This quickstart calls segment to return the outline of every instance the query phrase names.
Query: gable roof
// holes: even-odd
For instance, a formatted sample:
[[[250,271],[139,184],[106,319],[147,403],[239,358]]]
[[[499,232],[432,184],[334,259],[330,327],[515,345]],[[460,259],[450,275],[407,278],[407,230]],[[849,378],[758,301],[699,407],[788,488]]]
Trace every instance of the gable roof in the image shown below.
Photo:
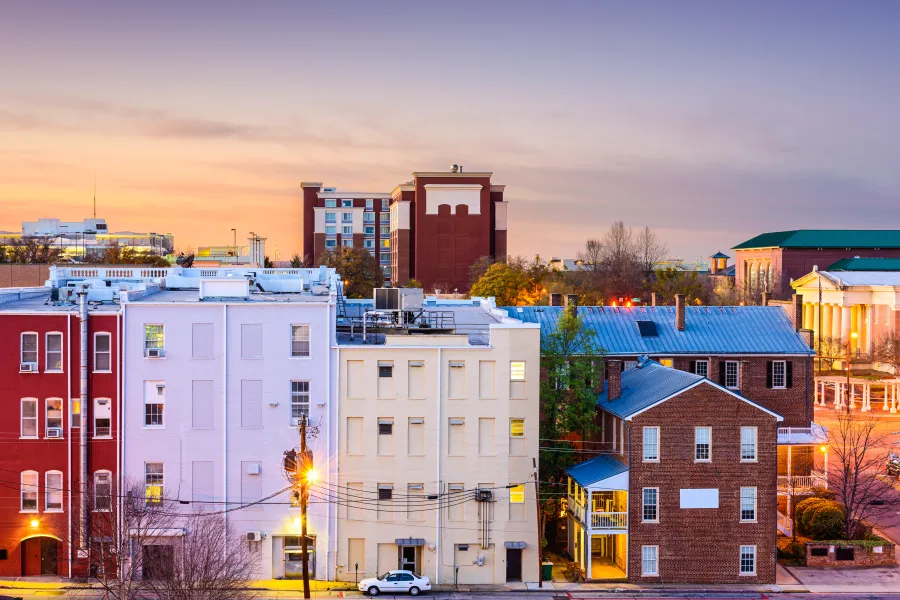
[[[854,258],[847,258],[839,260],[828,267],[825,271],[900,271],[900,258],[868,257],[864,258],[856,257]]]
[[[609,355],[710,355],[733,354],[756,355],[814,355],[813,351],[793,326],[786,311],[780,306],[747,306],[741,307],[685,306],[686,329],[679,332],[675,326],[675,306],[608,307],[598,306],[580,306],[577,310],[586,328],[593,331],[595,343]],[[565,309],[561,307],[531,306],[527,307],[504,307],[510,317],[541,326],[542,336],[553,332],[559,317]],[[648,321],[655,323],[657,336],[641,336],[637,321]]]
[[[730,258],[729,256],[719,251],[710,257],[710,258],[715,259],[726,259]]]
[[[582,487],[587,487],[593,484],[608,478],[628,471],[628,466],[620,460],[607,455],[601,455],[568,468],[565,472]]]
[[[779,421],[783,420],[780,415],[753,402],[736,392],[725,388],[706,378],[695,374],[663,366],[658,362],[650,360],[641,360],[636,366],[626,370],[622,373],[620,397],[612,401],[608,401],[608,381],[603,392],[598,395],[597,403],[599,408],[625,420],[629,420],[634,416],[689,389],[703,384],[710,385],[777,418]]]
[[[734,247],[734,250],[769,248],[900,248],[900,230],[859,230],[837,229],[810,229],[763,233]]]

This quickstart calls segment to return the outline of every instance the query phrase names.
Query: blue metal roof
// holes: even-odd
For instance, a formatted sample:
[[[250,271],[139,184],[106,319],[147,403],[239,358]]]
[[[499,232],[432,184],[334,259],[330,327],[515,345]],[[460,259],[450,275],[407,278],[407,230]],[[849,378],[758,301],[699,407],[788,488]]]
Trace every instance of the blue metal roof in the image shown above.
[[[612,402],[608,401],[608,387],[598,397],[598,407],[620,418],[624,419],[705,379],[704,377],[684,371],[662,366],[657,361],[641,361],[638,366],[627,369],[622,373],[621,380],[622,385],[621,396]]]
[[[759,306],[731,307],[707,306],[685,306],[686,331],[678,331],[675,326],[675,306],[608,307],[584,306],[577,310],[586,327],[594,331],[595,341],[607,354],[616,356],[649,354],[654,356],[742,354],[773,355],[814,355],[813,351],[793,326],[786,311],[780,306],[763,307]],[[531,306],[527,307],[505,307],[510,317],[541,326],[542,335],[547,335],[555,329],[557,319],[564,312],[564,307]],[[641,337],[636,320],[652,320],[656,325],[658,337]]]
[[[566,470],[567,474],[573,479],[582,487],[586,487],[593,484],[608,478],[628,471],[628,466],[620,460],[607,455],[602,455],[573,466]]]

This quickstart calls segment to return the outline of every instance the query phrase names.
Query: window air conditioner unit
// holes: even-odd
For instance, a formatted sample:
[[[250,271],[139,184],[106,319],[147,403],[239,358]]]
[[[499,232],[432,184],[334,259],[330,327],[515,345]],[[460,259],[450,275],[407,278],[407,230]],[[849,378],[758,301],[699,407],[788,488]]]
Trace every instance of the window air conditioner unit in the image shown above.
[[[52,427],[47,429],[46,434],[46,438],[62,438],[62,428]]]
[[[246,534],[247,541],[252,542],[260,542],[265,538],[265,534],[260,531],[248,531]]]
[[[37,372],[37,363],[31,362],[24,363],[20,363],[20,372]]]
[[[147,350],[147,357],[152,358],[159,358],[164,357],[164,350],[155,348],[151,348]]]

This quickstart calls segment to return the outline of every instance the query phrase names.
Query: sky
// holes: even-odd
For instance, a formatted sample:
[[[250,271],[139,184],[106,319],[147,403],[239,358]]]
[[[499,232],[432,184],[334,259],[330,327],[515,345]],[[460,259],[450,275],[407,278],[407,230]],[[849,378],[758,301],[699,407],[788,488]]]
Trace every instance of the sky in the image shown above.
[[[588,238],[601,236],[617,219],[634,228],[649,226],[668,244],[671,256],[696,261],[765,231],[819,227],[900,228],[900,3],[891,0],[759,2],[745,1],[416,2],[42,2],[0,1],[0,230],[20,231],[21,221],[51,216],[73,221],[90,217],[94,178],[97,182],[97,213],[115,230],[172,232],[178,248],[231,243],[231,227],[244,239],[251,230],[268,238],[267,254],[285,260],[300,247],[300,182],[317,180],[346,191],[388,192],[416,171],[446,170],[453,164],[493,172],[509,203],[509,253],[573,258]]]

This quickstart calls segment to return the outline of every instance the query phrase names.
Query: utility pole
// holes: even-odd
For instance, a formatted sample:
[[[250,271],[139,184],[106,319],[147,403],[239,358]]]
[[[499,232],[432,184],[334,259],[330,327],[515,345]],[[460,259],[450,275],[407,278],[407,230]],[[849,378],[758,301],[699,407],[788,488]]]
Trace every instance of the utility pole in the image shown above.
[[[310,599],[307,529],[308,476],[312,469],[312,454],[307,451],[306,444],[306,415],[303,415],[300,420],[300,459],[301,471],[300,475],[301,501],[301,525],[302,569],[304,599]]]
[[[542,588],[542,541],[541,520],[541,516],[539,494],[538,468],[537,465],[536,458],[533,458],[533,470],[535,493],[535,501],[537,521],[536,520],[537,530],[537,547],[538,577],[538,582],[539,588]]]

